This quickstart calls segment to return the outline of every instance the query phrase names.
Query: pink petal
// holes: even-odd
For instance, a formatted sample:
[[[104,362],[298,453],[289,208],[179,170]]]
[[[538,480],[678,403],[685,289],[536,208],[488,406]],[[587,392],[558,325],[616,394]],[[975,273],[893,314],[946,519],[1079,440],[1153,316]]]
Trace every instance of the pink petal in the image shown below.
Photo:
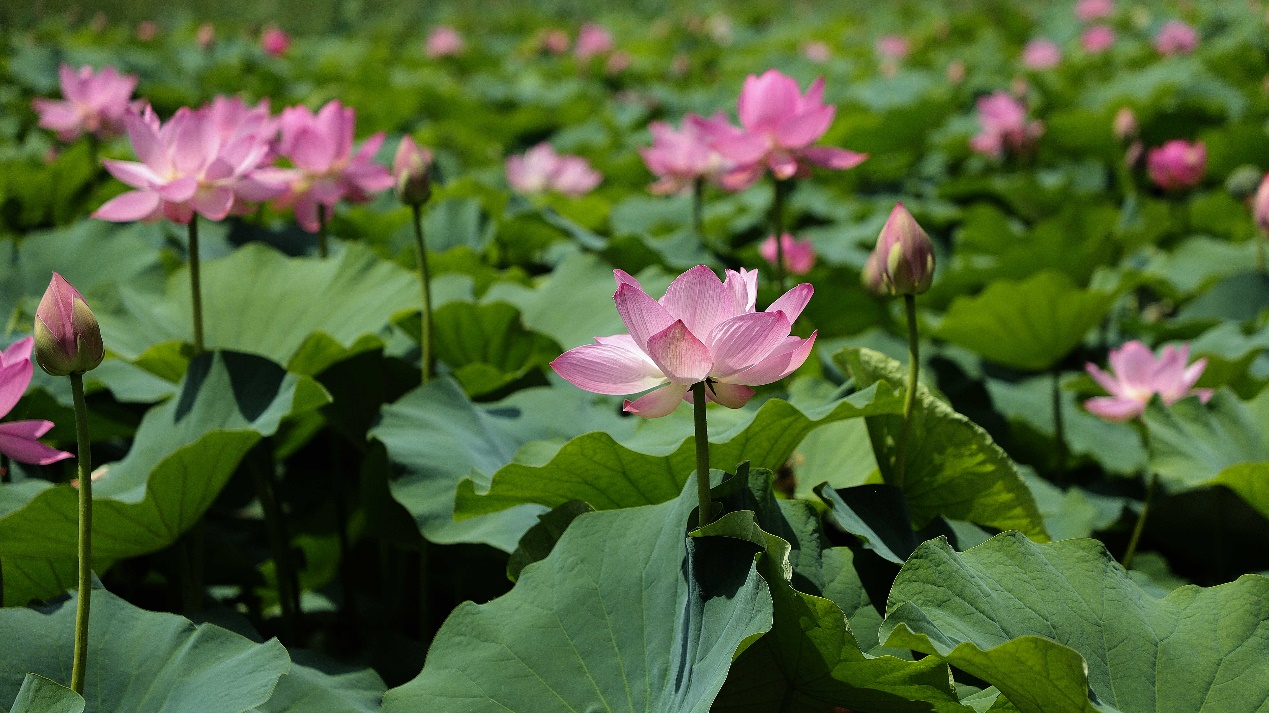
[[[1122,394],[1122,385],[1115,378],[1092,363],[1086,364],[1086,370],[1094,379],[1099,384],[1112,396],[1118,396]]]
[[[626,400],[623,407],[626,412],[647,418],[656,418],[665,416],[673,412],[688,391],[688,385],[671,383],[648,393],[633,401]]]
[[[710,375],[717,379],[725,379],[753,365],[769,355],[789,337],[791,324],[782,312],[763,312],[741,315],[725,321],[717,326],[709,335],[709,348],[714,364]]]
[[[759,162],[771,148],[768,139],[764,136],[757,134],[740,133],[728,136],[721,136],[714,139],[713,148],[729,162],[736,165],[745,165]]]
[[[189,202],[190,207],[199,214],[212,221],[219,221],[224,219],[228,214],[233,204],[234,194],[230,188],[224,187],[207,187],[197,191]]]
[[[175,203],[183,203],[192,199],[199,186],[198,180],[191,176],[185,176],[157,188],[158,195],[164,200]]]
[[[161,202],[160,198],[157,192],[150,190],[139,190],[125,193],[113,198],[94,212],[92,217],[97,219],[114,222],[127,222],[147,220],[157,217]]]
[[[164,182],[164,178],[144,163],[103,159],[102,164],[112,176],[129,186],[141,189],[151,188]]]
[[[155,126],[150,120],[153,116],[152,110],[147,106],[140,112],[129,112],[124,116],[125,127],[134,151],[140,161],[156,169],[161,169],[166,162],[158,133]]]
[[[56,450],[36,440],[54,426],[53,422],[40,420],[28,420],[0,424],[0,452],[20,462],[41,465],[45,465],[72,457],[70,453]]]
[[[676,320],[673,324],[648,338],[647,352],[653,361],[672,382],[688,385],[704,380],[711,370],[712,364],[710,351],[686,326],[681,320]]]
[[[868,154],[860,153],[836,147],[822,146],[811,146],[802,151],[803,158],[813,164],[827,168],[838,170],[845,170],[855,167],[869,158]]]
[[[682,321],[694,335],[706,336],[720,323],[736,314],[733,294],[708,266],[699,265],[684,272],[670,284],[663,298],[659,301],[671,317]]]
[[[1145,410],[1145,404],[1137,400],[1108,397],[1095,397],[1085,401],[1084,406],[1090,412],[1104,419],[1114,421],[1126,421],[1138,416]]]
[[[740,272],[727,270],[724,285],[732,292],[734,303],[733,314],[739,315],[754,312],[756,301],[758,272],[754,270],[748,270],[741,268]]]
[[[747,369],[726,379],[727,383],[743,384],[755,386],[771,383],[779,380],[791,373],[803,364],[809,355],[816,339],[817,331],[807,338],[790,337],[778,348],[767,357]]]
[[[707,384],[706,391],[708,400],[719,403],[728,408],[736,409],[744,406],[754,394],[754,390],[742,385],[725,383],[715,381]]]
[[[551,362],[551,367],[561,376],[579,388],[596,393],[618,395],[637,393],[659,385],[665,382],[665,377],[652,361],[637,348],[631,339],[629,346],[613,343],[588,344],[569,350]]]
[[[26,337],[15,342],[2,352],[0,352],[0,365],[8,366],[16,364],[22,361],[30,361],[33,351],[34,340],[33,337]]]
[[[628,284],[620,284],[614,296],[617,310],[629,333],[642,350],[646,351],[649,337],[669,327],[675,320],[661,304],[643,292],[641,288]]]
[[[759,76],[750,75],[746,78],[738,103],[738,112],[741,123],[749,131],[769,129],[773,130],[786,117],[795,110],[802,96],[795,80],[773,69]]]
[[[623,284],[628,284],[641,291],[644,291],[638,280],[624,271],[619,269],[614,269],[614,277],[619,288]]]
[[[322,173],[329,170],[336,158],[337,147],[333,137],[324,135],[313,128],[305,126],[297,133],[290,147],[288,156],[296,166],[306,171],[317,173]]]
[[[26,391],[33,374],[33,363],[28,359],[8,361],[6,351],[6,364],[0,368],[0,418],[9,413]]]
[[[1123,384],[1151,388],[1150,382],[1156,363],[1154,355],[1144,343],[1134,340],[1123,345],[1120,349],[1111,351],[1107,357],[1112,370],[1118,380]]]
[[[795,156],[782,151],[770,153],[767,160],[767,165],[772,171],[773,175],[777,178],[782,180],[791,178],[798,173],[799,167]]]
[[[776,135],[780,146],[787,148],[799,149],[805,147],[820,138],[830,127],[835,116],[836,107],[828,105],[819,107],[807,112],[785,118],[779,125]]]
[[[1181,381],[1181,386],[1183,390],[1187,390],[1191,389],[1201,376],[1205,369],[1207,362],[1206,358],[1200,358],[1184,370]]]
[[[772,303],[765,311],[771,313],[779,311],[784,313],[786,317],[791,323],[796,321],[814,294],[814,286],[808,283],[801,283],[792,288]]]

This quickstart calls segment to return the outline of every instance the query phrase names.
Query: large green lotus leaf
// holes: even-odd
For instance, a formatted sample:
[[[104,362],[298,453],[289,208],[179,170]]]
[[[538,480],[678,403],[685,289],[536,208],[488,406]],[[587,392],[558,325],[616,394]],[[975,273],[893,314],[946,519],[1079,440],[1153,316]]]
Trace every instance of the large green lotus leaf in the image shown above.
[[[330,401],[324,390],[311,378],[289,374],[275,364],[256,355],[214,351],[194,360],[175,397],[147,412],[125,459],[107,465],[104,476],[94,482],[94,566],[99,570],[120,559],[165,548],[198,520],[223,487],[247,451],[264,437],[275,433],[284,418],[314,410]],[[64,583],[68,560],[74,562],[77,551],[77,491],[70,486],[32,480],[0,488],[0,549],[7,578],[11,570],[34,582],[43,582],[41,597],[55,594]],[[6,590],[6,603],[25,603]],[[21,587],[23,596],[33,594],[27,587]]]
[[[23,238],[11,260],[8,245],[4,247],[5,258],[0,261],[0,304],[6,304],[4,319],[9,319],[9,309],[25,303],[26,311],[33,316],[36,305],[48,286],[53,271],[60,273],[91,300],[97,289],[108,283],[123,283],[156,286],[162,283],[164,273],[158,256],[163,237],[157,226],[146,224],[118,225],[101,221],[83,220],[63,228],[28,234]]]
[[[368,435],[383,442],[398,473],[389,485],[393,497],[412,514],[423,536],[437,543],[482,542],[510,552],[515,549],[521,535],[534,524],[543,508],[530,506],[495,515],[456,522],[454,518],[455,490],[464,478],[477,478],[487,487],[490,475],[512,462],[520,452],[552,447],[597,427],[622,437],[632,433],[637,420],[618,416],[619,404],[610,398],[599,397],[556,380],[561,386],[524,389],[497,403],[473,403],[453,380],[441,378],[415,389],[382,409],[380,421]]]
[[[19,690],[11,713],[83,713],[87,704],[83,697],[69,688],[38,674],[30,673],[25,678]]]
[[[1253,574],[1214,588],[1185,586],[1160,599],[1142,590],[1096,540],[1075,539],[1039,545],[1016,533],[1004,533],[973,549],[958,554],[943,540],[926,541],[906,563],[892,587],[882,634],[887,643],[939,656],[955,666],[997,687],[1020,711],[1039,713],[1107,711],[1261,711],[1269,689],[1269,579]]]
[[[476,304],[465,302],[451,302],[436,310],[433,321],[435,354],[438,360],[448,365],[469,395],[476,397],[498,390],[535,369],[545,367],[563,351],[551,338],[523,328],[518,310],[510,304],[499,302]]]
[[[909,439],[904,490],[914,525],[921,528],[938,515],[1000,529],[1018,529],[1037,539],[1047,539],[1042,517],[1032,495],[1012,460],[991,438],[987,432],[934,396],[925,385],[920,384]],[[839,368],[848,371],[860,388],[879,383],[906,384],[905,367],[895,360],[872,350],[847,347],[833,356]],[[881,471],[889,481],[903,416],[892,414],[869,416],[867,423]]]
[[[253,709],[253,713],[378,713],[386,687],[379,675],[373,669],[342,666],[323,661],[303,650],[291,651],[292,664],[289,672],[279,680],[277,687],[267,702]]]
[[[306,373],[315,373],[330,364],[330,360],[296,359],[319,334],[349,348],[361,337],[379,333],[397,312],[416,307],[421,300],[417,276],[352,243],[327,259],[305,257],[289,258],[262,243],[251,243],[220,259],[206,261],[202,267],[205,339],[209,348],[231,349],[263,355],[283,365],[302,364]],[[121,286],[115,299],[94,307],[102,327],[103,338],[111,351],[129,360],[140,360],[153,348],[167,342],[186,342],[192,340],[189,278],[186,268],[171,275],[162,294]]]
[[[1081,343],[1086,333],[1103,319],[1114,301],[1114,293],[1079,289],[1064,272],[1042,271],[1021,282],[1005,281],[995,282],[977,296],[957,298],[953,301],[935,332],[936,336],[974,351],[987,360],[1018,369],[1041,371],[1052,367]]]
[[[267,701],[290,664],[285,648],[275,640],[260,644],[212,624],[197,625],[177,615],[144,611],[101,588],[92,591],[85,697],[88,713],[244,713]],[[77,596],[73,591],[68,598],[40,608],[12,608],[0,610],[0,700],[12,700],[28,671],[59,681],[70,681]]]
[[[547,558],[526,566],[512,592],[484,605],[462,603],[443,625],[430,648],[426,665],[416,679],[385,694],[384,713],[439,711],[547,713],[577,711],[657,711],[661,713],[706,713],[722,685],[734,656],[743,645],[770,628],[772,620],[771,592],[757,571],[753,544],[726,537],[686,537],[696,503],[695,487],[687,487],[679,497],[658,505],[584,514],[572,522]]]
[[[645,423],[633,438],[621,440],[606,432],[592,432],[572,439],[547,459],[535,463],[513,462],[496,471],[486,492],[478,493],[474,479],[465,479],[459,486],[454,513],[461,518],[495,512],[528,502],[553,507],[571,500],[585,501],[600,511],[663,502],[674,497],[695,470],[695,451],[690,420],[668,418],[659,423]],[[800,408],[780,399],[770,399],[757,409],[728,413],[731,426],[715,431],[710,444],[710,462],[726,469],[746,460],[755,468],[777,469],[784,464],[803,437],[819,425],[864,416],[901,413],[901,398],[887,383],[811,408]],[[725,409],[711,408],[708,413],[722,416]]]

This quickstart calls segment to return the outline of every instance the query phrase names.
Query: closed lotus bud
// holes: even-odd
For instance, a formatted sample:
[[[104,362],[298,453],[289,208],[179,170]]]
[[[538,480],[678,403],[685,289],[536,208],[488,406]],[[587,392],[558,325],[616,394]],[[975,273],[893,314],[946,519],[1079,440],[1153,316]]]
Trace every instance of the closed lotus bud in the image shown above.
[[[1139,129],[1139,125],[1136,117],[1133,111],[1127,107],[1122,107],[1115,116],[1113,123],[1114,134],[1120,142],[1127,142],[1133,139],[1137,136]]]
[[[395,191],[399,200],[406,205],[418,206],[427,202],[431,197],[430,172],[433,156],[430,149],[418,146],[408,134],[400,142],[393,161],[393,175],[395,179]]]
[[[894,295],[905,294],[921,294],[928,290],[932,282],[935,264],[933,245],[929,237],[901,203],[897,203],[881,232],[864,274],[864,283],[875,291]],[[880,276],[880,290],[872,288],[877,279],[870,271]]]
[[[1258,188],[1255,192],[1252,204],[1254,216],[1257,224],[1261,231],[1269,235],[1269,174],[1267,174],[1261,182]]]
[[[80,293],[59,274],[53,273],[52,279],[38,306],[34,329],[34,355],[37,362],[47,373],[57,376],[90,371],[100,364],[105,354],[99,324]]]
[[[875,294],[883,296],[888,295],[889,291],[885,283],[883,272],[884,268],[879,254],[875,249],[867,259],[861,273],[861,282],[866,289]]]
[[[1264,174],[1257,166],[1245,164],[1233,170],[1226,178],[1225,186],[1230,195],[1239,200],[1244,200],[1255,194]]]

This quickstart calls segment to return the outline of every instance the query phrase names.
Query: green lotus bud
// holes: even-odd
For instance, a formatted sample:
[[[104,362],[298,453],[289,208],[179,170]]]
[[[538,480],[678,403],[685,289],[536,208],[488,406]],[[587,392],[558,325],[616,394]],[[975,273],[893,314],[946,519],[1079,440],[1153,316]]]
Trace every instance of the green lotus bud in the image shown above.
[[[53,273],[52,279],[38,306],[34,329],[34,358],[49,375],[59,376],[90,371],[100,364],[104,356],[104,348],[98,322],[80,293],[59,274]]]

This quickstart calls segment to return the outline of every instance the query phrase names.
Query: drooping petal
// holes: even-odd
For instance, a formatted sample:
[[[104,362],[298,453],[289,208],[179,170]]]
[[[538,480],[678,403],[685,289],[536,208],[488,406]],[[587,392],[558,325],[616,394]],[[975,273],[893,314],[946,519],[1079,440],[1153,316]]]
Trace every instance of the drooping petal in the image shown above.
[[[33,363],[28,359],[15,360],[0,367],[0,418],[9,413],[26,391],[33,374]]]
[[[688,391],[688,385],[682,384],[670,383],[646,394],[633,401],[625,401],[623,409],[627,412],[646,418],[656,418],[665,416],[673,412]]]
[[[702,340],[720,323],[734,315],[734,301],[732,293],[708,266],[698,265],[684,272],[669,285],[665,294],[659,302],[673,318],[681,320],[693,334]]]
[[[812,146],[804,149],[801,154],[804,159],[813,164],[827,168],[838,170],[845,170],[855,167],[869,158],[869,154],[856,152],[836,147],[824,146]]]
[[[104,204],[92,214],[93,218],[114,222],[127,222],[147,220],[157,217],[161,202],[158,192],[148,190],[127,191]]]
[[[579,388],[596,393],[618,395],[637,393],[664,383],[666,379],[659,369],[634,344],[632,339],[628,348],[617,343],[603,343],[583,345],[567,351],[551,363],[551,367],[561,376]]]
[[[814,294],[814,286],[809,283],[801,283],[792,288],[772,303],[764,312],[783,312],[791,324],[796,321]]]
[[[710,375],[717,379],[725,379],[755,364],[769,355],[789,337],[791,324],[784,314],[778,311],[744,314],[722,322],[709,335],[708,346],[714,363]]]
[[[728,408],[736,409],[744,406],[754,394],[754,390],[742,385],[714,381],[707,384],[706,391],[708,400],[719,403]]]
[[[29,361],[32,355],[34,343],[33,337],[26,337],[14,343],[0,353],[0,364],[5,366],[17,364],[22,361]]]
[[[805,339],[790,337],[767,357],[750,367],[726,379],[727,383],[743,384],[751,386],[765,385],[784,378],[802,365],[809,355],[816,339],[818,332],[814,332],[811,336]]]
[[[669,327],[675,320],[659,302],[648,295],[640,288],[624,282],[618,288],[614,296],[617,310],[629,333],[640,348],[646,351],[649,337]]]
[[[47,465],[71,457],[70,453],[57,450],[36,440],[54,426],[52,422],[40,420],[29,420],[4,423],[0,423],[0,452],[19,462],[40,465]]]
[[[1122,398],[1108,397],[1094,397],[1083,402],[1086,410],[1102,418],[1113,421],[1127,421],[1140,415],[1145,410],[1145,404],[1135,400]]]
[[[704,380],[711,370],[712,362],[710,351],[687,327],[682,320],[676,320],[672,325],[648,338],[647,353],[660,370],[673,382],[688,385]]]

